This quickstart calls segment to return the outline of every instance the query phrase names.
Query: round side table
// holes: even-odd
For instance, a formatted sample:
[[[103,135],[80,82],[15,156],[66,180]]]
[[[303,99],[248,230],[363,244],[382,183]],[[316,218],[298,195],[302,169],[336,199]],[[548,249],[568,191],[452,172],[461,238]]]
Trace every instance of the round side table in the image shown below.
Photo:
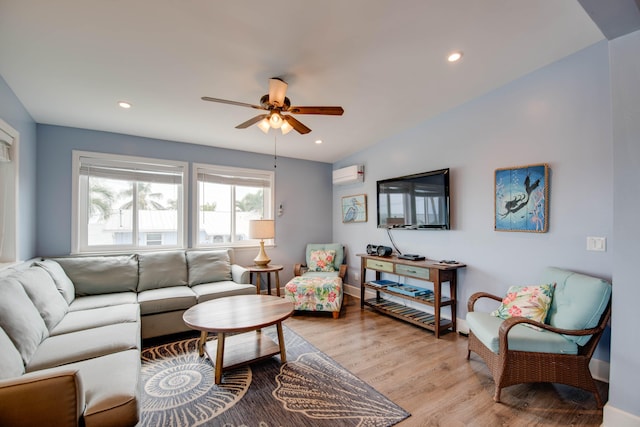
[[[279,271],[283,270],[283,265],[274,265],[270,264],[266,266],[261,266],[253,265],[244,267],[250,272],[250,283],[253,283],[253,276],[255,272],[256,280],[255,284],[257,289],[257,294],[260,294],[261,290],[261,273],[267,273],[267,291],[268,295],[271,295],[271,277],[270,273],[274,273],[275,277],[275,282],[276,292],[277,296],[280,296],[280,288]]]

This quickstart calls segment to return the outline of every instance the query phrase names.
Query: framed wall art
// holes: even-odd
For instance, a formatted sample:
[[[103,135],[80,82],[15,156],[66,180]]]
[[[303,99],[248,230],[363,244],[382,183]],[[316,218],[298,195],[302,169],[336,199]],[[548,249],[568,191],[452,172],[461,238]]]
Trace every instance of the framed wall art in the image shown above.
[[[361,194],[359,195],[355,195],[342,197],[342,222],[346,223],[367,222],[367,207],[366,194]]]
[[[544,233],[548,230],[549,177],[549,169],[547,164],[536,164],[532,165],[499,169],[495,170],[495,231],[512,231]]]

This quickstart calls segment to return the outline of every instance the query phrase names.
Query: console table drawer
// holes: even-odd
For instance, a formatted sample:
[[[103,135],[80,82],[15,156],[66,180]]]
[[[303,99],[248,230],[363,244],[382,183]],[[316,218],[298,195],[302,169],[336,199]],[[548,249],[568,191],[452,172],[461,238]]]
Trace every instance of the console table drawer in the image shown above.
[[[417,267],[408,265],[400,264],[396,264],[396,274],[410,276],[422,279],[429,280],[429,268]]]
[[[371,259],[367,259],[366,262],[366,268],[381,271],[392,273],[394,272],[394,264],[391,262],[377,260]]]

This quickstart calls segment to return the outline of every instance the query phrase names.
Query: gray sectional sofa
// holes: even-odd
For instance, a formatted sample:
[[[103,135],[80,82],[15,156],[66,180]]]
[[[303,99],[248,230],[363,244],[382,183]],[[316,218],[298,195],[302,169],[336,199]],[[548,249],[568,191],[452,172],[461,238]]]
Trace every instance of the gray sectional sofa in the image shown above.
[[[212,251],[174,251],[107,256],[69,257],[32,260],[0,272],[0,425],[23,426],[44,425],[135,426],[139,419],[139,388],[141,339],[189,330],[181,318],[185,310],[197,303],[224,296],[256,293],[256,287],[250,284],[248,271],[234,262],[232,249]]]

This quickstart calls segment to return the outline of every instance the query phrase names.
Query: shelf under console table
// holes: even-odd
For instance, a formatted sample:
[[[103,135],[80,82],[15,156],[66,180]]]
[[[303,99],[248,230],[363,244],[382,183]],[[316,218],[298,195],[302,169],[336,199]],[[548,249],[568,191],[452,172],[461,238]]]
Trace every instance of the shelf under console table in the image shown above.
[[[360,284],[361,288],[361,308],[368,306],[375,310],[411,323],[434,332],[436,338],[439,338],[441,333],[450,330],[456,332],[456,304],[457,270],[467,266],[461,263],[448,264],[430,260],[416,261],[400,259],[395,256],[383,257],[366,254],[357,254],[361,259]],[[432,283],[423,285],[410,285],[382,279],[383,273],[409,278]],[[415,302],[411,307],[384,297],[385,295]],[[442,318],[440,310],[444,307],[449,307],[451,312],[451,319]],[[449,297],[443,296],[442,289],[443,283],[449,283]],[[365,291],[368,289],[375,291],[375,298],[365,299]],[[367,281],[366,276],[367,270],[375,271],[375,279]],[[419,309],[420,304],[433,308],[433,313]]]

